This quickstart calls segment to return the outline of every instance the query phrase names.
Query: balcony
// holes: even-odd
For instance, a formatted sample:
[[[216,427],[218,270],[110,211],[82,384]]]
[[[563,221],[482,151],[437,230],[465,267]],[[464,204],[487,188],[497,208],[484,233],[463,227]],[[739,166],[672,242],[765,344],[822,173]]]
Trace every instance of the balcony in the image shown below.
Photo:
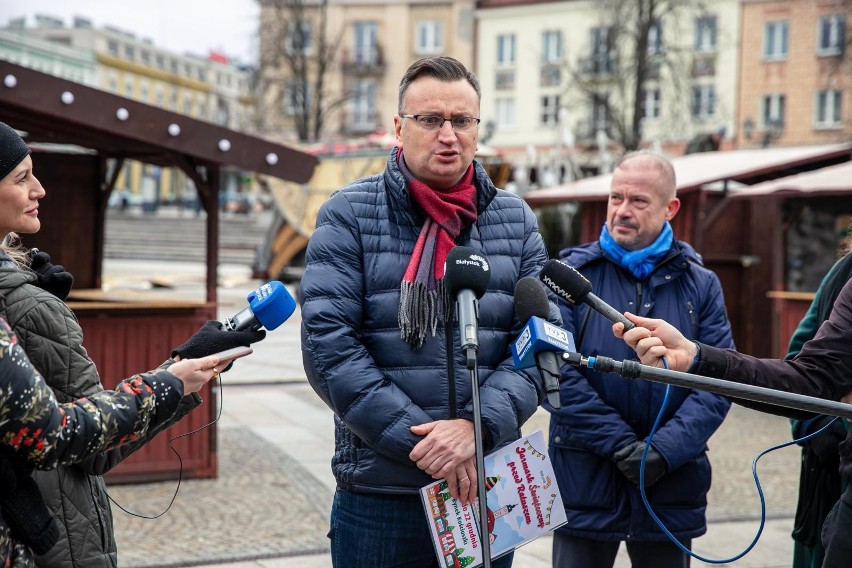
[[[360,76],[370,76],[383,75],[386,70],[386,62],[384,56],[382,46],[374,45],[376,46],[366,46],[358,48],[346,48],[342,51],[341,64],[341,69],[344,74]]]
[[[580,74],[586,77],[601,78],[609,78],[613,72],[613,59],[611,55],[607,53],[601,53],[578,59],[578,70]]]
[[[712,77],[716,75],[715,64],[716,66],[716,59],[715,54],[697,53],[693,57],[691,71],[691,75],[693,78],[700,77]]]

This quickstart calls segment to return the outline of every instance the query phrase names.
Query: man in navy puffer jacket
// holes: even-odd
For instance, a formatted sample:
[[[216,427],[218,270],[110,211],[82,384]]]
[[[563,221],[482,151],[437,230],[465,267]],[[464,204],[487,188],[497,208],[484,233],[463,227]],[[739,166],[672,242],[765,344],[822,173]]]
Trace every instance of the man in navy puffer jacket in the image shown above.
[[[554,534],[553,561],[554,568],[611,568],[621,541],[626,541],[633,568],[680,568],[689,565],[689,557],[669,541],[646,511],[638,490],[640,461],[646,440],[661,407],[666,385],[564,366],[561,383],[561,410],[551,413],[550,452],[569,521]],[[668,161],[647,151],[626,155],[613,172],[606,222],[598,241],[562,251],[560,257],[590,280],[595,294],[618,310],[667,319],[688,336],[718,347],[734,346],[718,276],[703,267],[699,256],[690,245],[674,239],[669,221],[679,211],[674,170]],[[722,422],[731,404],[721,396],[673,386],[659,429],[653,437],[646,462],[645,483],[650,504],[669,530],[685,545],[706,531],[706,494],[710,487],[711,471],[705,444]],[[566,330],[573,332],[577,350],[585,356],[603,355],[619,360],[635,358],[635,353],[613,335],[611,323],[585,306],[575,308],[559,301]]]
[[[473,160],[478,132],[480,91],[477,79],[453,58],[437,57],[414,62],[400,83],[399,115],[394,118],[397,143],[382,174],[356,181],[334,194],[321,208],[307,251],[305,272],[302,281],[302,351],[306,374],[315,391],[335,413],[335,452],[331,466],[338,485],[332,509],[330,539],[334,567],[433,566],[436,560],[418,490],[436,479],[447,478],[452,494],[469,503],[477,495],[470,377],[459,348],[458,326],[451,321],[452,303],[443,295],[443,263],[452,245],[465,245],[481,251],[490,262],[490,284],[480,303],[478,370],[485,451],[493,450],[519,438],[521,425],[534,413],[543,396],[538,375],[515,371],[508,347],[523,326],[514,315],[513,289],[520,277],[537,275],[547,256],[533,213],[519,197],[495,188],[481,166]],[[511,566],[511,555],[495,560],[494,567]],[[552,319],[558,322],[558,310],[552,305]]]

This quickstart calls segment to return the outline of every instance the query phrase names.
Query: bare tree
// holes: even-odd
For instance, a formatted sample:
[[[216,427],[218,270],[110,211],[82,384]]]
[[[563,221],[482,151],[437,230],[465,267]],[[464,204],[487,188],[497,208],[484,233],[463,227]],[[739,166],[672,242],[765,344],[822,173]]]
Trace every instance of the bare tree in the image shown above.
[[[332,94],[329,84],[329,73],[337,63],[339,48],[342,38],[342,30],[331,30],[328,16],[329,0],[261,0],[262,4],[272,8],[272,20],[261,24],[267,27],[261,50],[262,65],[276,69],[275,78],[274,99],[278,109],[283,109],[289,119],[300,142],[318,141],[324,132],[329,114],[348,100],[345,93]]]
[[[667,70],[668,77],[684,76],[685,68],[681,51],[672,43],[664,42],[664,23],[674,21],[686,13],[695,14],[703,9],[701,0],[602,0],[600,11],[601,26],[592,31],[590,56],[581,60],[577,66],[568,69],[572,82],[572,88],[577,89],[594,104],[592,126],[606,122],[609,136],[629,151],[637,148],[642,140],[642,126],[644,94],[652,83],[661,79]],[[606,96],[613,93],[618,96]]]

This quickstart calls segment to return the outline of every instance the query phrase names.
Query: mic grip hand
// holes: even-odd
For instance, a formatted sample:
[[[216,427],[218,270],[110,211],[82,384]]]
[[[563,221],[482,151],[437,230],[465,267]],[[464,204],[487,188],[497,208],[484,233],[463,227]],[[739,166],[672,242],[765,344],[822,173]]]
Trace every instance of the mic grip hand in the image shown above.
[[[635,324],[629,320],[621,313],[611,306],[590,292],[586,297],[584,301],[590,306],[612,322],[615,323],[619,322],[623,324],[625,331],[627,331],[635,327]]]
[[[179,356],[183,359],[203,357],[236,347],[247,346],[264,338],[266,334],[264,330],[254,331],[227,331],[221,322],[214,320],[209,320],[182,345],[173,349],[171,353],[172,357]]]
[[[548,402],[554,409],[558,410],[561,406],[559,385],[559,381],[561,377],[560,365],[557,353],[550,351],[539,351],[535,356],[538,369],[542,379],[544,389]]]

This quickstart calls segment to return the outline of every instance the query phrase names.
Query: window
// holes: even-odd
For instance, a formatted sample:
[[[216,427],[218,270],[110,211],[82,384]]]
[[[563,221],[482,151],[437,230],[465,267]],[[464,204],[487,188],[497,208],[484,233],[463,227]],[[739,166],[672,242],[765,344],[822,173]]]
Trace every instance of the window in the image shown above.
[[[128,75],[129,76],[125,76],[124,83],[124,96],[128,98],[133,98],[134,90],[134,81],[133,77]]]
[[[107,50],[110,56],[119,57],[119,49],[118,42],[114,40],[108,40],[107,45]]]
[[[715,51],[717,47],[717,16],[701,16],[695,19],[695,50],[701,52],[706,52]]]
[[[591,62],[590,71],[595,75],[612,73],[612,60],[610,50],[609,27],[597,27],[591,29]]]
[[[129,61],[133,61],[135,58],[135,48],[131,45],[125,45],[124,48],[124,54],[125,58]]]
[[[696,119],[708,119],[715,116],[715,85],[697,85],[692,87],[691,112],[692,117]]]
[[[148,104],[149,100],[149,92],[150,94],[148,82],[145,80],[140,81],[139,96],[139,100]]]
[[[506,66],[515,64],[515,48],[516,36],[513,34],[501,34],[497,36],[497,64]]]
[[[561,62],[563,58],[562,45],[562,36],[561,31],[544,31],[542,37],[542,62],[547,63],[557,63]]]
[[[512,68],[507,70],[498,70],[495,74],[495,88],[498,90],[511,90],[515,88],[515,72]]]
[[[642,118],[648,120],[658,119],[660,117],[661,107],[661,93],[659,89],[645,89],[642,95],[643,99],[642,104]]]
[[[817,92],[815,126],[819,128],[836,128],[841,126],[842,91],[838,90],[822,90]]]
[[[422,21],[417,23],[415,52],[419,54],[430,54],[441,53],[443,50],[443,26],[442,22],[436,21]]]
[[[822,56],[829,55],[838,55],[842,53],[845,41],[844,37],[846,24],[844,14],[834,14],[821,17],[818,23],[818,37],[817,54]]]
[[[500,98],[496,100],[497,129],[510,129],[515,127],[515,100],[512,98]]]
[[[647,52],[651,55],[661,54],[663,51],[663,29],[662,22],[658,21],[654,21],[648,31],[647,42],[648,40]]]
[[[216,109],[215,124],[227,127],[229,123],[230,115],[229,109],[227,104],[224,99],[220,98],[216,101]]]
[[[295,53],[307,54],[311,53],[312,47],[312,31],[310,22],[297,22],[289,21],[287,25],[286,35],[284,39],[284,46],[286,54],[297,54]]]
[[[300,81],[293,80],[287,83],[284,93],[284,107],[285,113],[289,115],[300,114],[311,107],[311,98],[310,85]]]
[[[146,50],[142,50],[141,52],[140,50],[140,60],[142,64],[146,66],[150,66],[151,60],[151,56],[150,52]]]
[[[558,115],[560,99],[559,95],[547,95],[541,97],[541,108],[540,123],[542,126],[551,127],[557,126],[558,122]]]
[[[541,68],[540,75],[540,87],[558,87],[561,83],[561,69],[558,65],[554,65],[546,65]]]
[[[788,22],[784,19],[783,21],[767,22],[764,29],[764,47],[763,51],[764,59],[769,60],[781,60],[786,59],[788,46]]]
[[[354,95],[352,101],[350,126],[354,130],[370,131],[375,129],[376,125],[376,80],[372,79],[365,79],[354,82]]]
[[[376,22],[354,22],[354,39],[353,62],[361,64],[374,64],[378,63],[377,37],[378,29]]]
[[[764,95],[761,99],[761,114],[762,126],[764,129],[768,126],[774,124],[778,126],[783,126],[784,122],[785,104],[785,95],[781,94]]]
[[[609,95],[606,93],[594,93],[591,98],[591,117],[590,130],[589,135],[594,136],[598,132],[606,132],[609,124],[609,108],[608,101]]]

